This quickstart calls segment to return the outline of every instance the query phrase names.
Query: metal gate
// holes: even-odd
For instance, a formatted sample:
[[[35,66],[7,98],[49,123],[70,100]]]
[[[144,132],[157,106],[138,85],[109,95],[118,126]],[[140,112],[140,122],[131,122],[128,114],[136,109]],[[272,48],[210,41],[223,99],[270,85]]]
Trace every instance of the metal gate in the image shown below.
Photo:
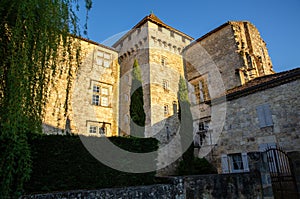
[[[275,199],[298,199],[299,197],[296,183],[290,163],[289,158],[285,152],[282,149],[278,148],[271,147],[266,150],[267,160],[270,172],[271,179],[273,192],[274,196]]]

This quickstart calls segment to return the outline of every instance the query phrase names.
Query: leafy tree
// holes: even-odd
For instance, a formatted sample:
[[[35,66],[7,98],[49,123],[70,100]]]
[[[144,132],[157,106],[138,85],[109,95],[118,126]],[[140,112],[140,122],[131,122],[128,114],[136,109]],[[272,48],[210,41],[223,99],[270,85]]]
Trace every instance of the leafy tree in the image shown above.
[[[0,115],[0,198],[18,197],[22,192],[24,183],[29,179],[31,170],[31,162],[30,147],[27,140],[34,133],[41,132],[41,128],[43,113],[43,108],[47,101],[48,91],[47,93],[48,86],[51,82],[52,77],[64,73],[69,74],[69,81],[71,81],[71,64],[78,63],[80,48],[70,34],[78,35],[80,33],[76,11],[79,9],[78,0],[0,0],[0,6]],[[91,8],[91,0],[85,0],[87,11]]]
[[[178,90],[179,110],[178,115],[180,122],[180,132],[179,132],[181,139],[182,150],[185,151],[182,156],[183,160],[186,165],[192,166],[194,158],[194,148],[191,144],[193,140],[193,120],[190,108],[190,104],[188,96],[188,91],[185,79],[181,76],[179,82],[178,86]]]
[[[131,97],[130,108],[130,115],[131,119],[130,126],[130,132],[132,136],[140,137],[144,137],[145,125],[145,120],[146,116],[144,110],[143,89],[142,85],[141,70],[137,60],[135,59],[134,61],[132,73]]]

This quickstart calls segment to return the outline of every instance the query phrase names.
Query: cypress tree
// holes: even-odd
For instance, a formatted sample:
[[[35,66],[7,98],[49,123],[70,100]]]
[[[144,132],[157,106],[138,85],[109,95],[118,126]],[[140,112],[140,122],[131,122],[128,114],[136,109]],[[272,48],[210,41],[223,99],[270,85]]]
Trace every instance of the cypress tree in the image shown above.
[[[145,120],[146,116],[144,110],[143,88],[142,85],[141,70],[137,60],[135,59],[134,61],[132,73],[132,81],[131,88],[130,115],[131,119],[130,126],[130,133],[132,136],[139,137],[144,137],[145,125]]]
[[[78,27],[78,19],[74,8],[79,9],[77,0],[0,0],[0,7],[0,115],[0,198],[16,198],[20,196],[23,190],[23,184],[29,179],[31,170],[31,160],[30,147],[28,143],[28,138],[33,136],[33,133],[40,133],[42,124],[43,112],[44,105],[47,103],[48,87],[52,78],[58,74],[67,73],[70,81],[72,77],[71,67],[71,63],[79,63],[79,58],[80,46],[76,44],[70,34],[78,35],[80,31]],[[91,0],[85,0],[87,10],[91,9]],[[68,94],[70,83],[66,91]]]
[[[193,163],[194,156],[193,137],[193,120],[190,108],[190,104],[188,96],[188,91],[185,79],[181,76],[179,81],[178,88],[178,92],[179,110],[178,115],[180,122],[180,132],[179,132],[181,139],[181,143],[183,152],[184,152],[182,157],[183,159],[184,164],[188,166],[188,167],[192,167]]]

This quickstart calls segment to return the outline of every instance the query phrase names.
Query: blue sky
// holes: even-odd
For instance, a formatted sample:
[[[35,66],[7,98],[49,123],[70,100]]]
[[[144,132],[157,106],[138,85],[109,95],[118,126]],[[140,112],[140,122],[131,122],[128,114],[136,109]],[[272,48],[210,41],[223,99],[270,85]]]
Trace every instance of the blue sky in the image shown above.
[[[300,67],[300,0],[253,0],[249,1],[235,0],[209,0],[187,0],[183,1],[171,0],[109,0],[93,0],[93,7],[89,13],[88,26],[88,38],[94,41],[101,43],[116,34],[129,30],[143,18],[152,12],[167,24],[197,39],[208,32],[230,20],[246,20],[252,22],[258,29],[267,45],[274,69],[277,72],[288,70],[293,68]],[[85,17],[81,17],[83,22]]]

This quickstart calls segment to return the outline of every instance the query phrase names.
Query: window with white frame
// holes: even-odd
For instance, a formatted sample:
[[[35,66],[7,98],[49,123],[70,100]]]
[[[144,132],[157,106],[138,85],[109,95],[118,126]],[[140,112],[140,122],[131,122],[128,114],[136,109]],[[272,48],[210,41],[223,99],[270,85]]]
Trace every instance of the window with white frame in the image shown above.
[[[273,126],[272,114],[270,108],[269,104],[262,104],[264,105],[260,105],[256,107],[257,117],[258,115],[259,124],[260,128],[271,126]]]
[[[89,126],[89,133],[92,134],[96,134],[97,132],[97,126],[91,126],[93,125]]]
[[[169,105],[164,105],[164,115],[167,116],[169,115]]]
[[[237,153],[235,154],[227,154],[229,155],[224,154],[221,156],[222,172],[225,173],[236,173],[249,172],[248,158],[247,153]]]
[[[109,102],[110,96],[109,88],[112,86],[101,83],[93,83],[93,87],[92,104],[94,105],[108,107],[110,104],[110,100]]]
[[[98,50],[96,54],[96,64],[102,66],[106,68],[109,68],[110,66],[111,58],[111,54]]]

